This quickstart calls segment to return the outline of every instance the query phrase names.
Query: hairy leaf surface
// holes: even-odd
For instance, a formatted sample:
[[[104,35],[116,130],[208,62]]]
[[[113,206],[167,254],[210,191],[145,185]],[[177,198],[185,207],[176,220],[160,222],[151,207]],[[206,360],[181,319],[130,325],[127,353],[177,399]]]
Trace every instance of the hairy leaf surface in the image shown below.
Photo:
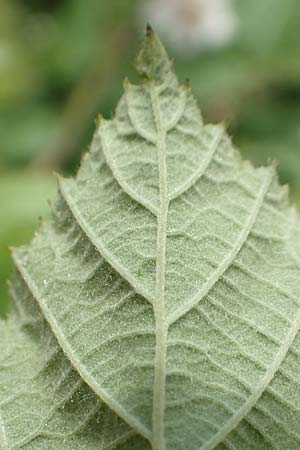
[[[71,365],[78,378],[90,392],[91,401],[99,400],[103,413],[97,432],[105,437],[111,425],[112,442],[130,430],[133,440],[122,444],[124,449],[183,450],[300,450],[300,388],[300,229],[297,214],[288,204],[287,191],[279,186],[273,168],[254,169],[249,163],[241,161],[222,125],[205,125],[188,85],[179,85],[170,61],[160,42],[149,29],[137,62],[137,68],[142,80],[138,86],[125,81],[125,91],[112,121],[100,120],[89,152],[83,161],[76,179],[59,179],[59,197],[53,209],[53,219],[38,232],[32,244],[14,251],[13,257],[23,282],[37,303],[58,347],[64,352],[63,363]],[[84,434],[91,437],[89,449],[112,448],[95,444],[93,424],[84,422],[85,411],[75,410],[85,424]],[[35,357],[40,361],[45,338],[34,340]],[[13,319],[14,333],[25,340],[28,334]],[[82,433],[75,444],[61,444],[61,449],[79,446]],[[66,420],[60,412],[61,424]]]
[[[105,405],[83,381],[63,353],[35,301],[21,277],[16,275],[10,290],[14,303],[14,311],[8,322],[0,322],[0,332],[2,351],[0,359],[0,421],[1,425],[0,434],[1,449],[18,450],[56,450],[60,449],[75,450],[103,450],[114,449],[118,450],[147,448],[147,444],[111,410]]]

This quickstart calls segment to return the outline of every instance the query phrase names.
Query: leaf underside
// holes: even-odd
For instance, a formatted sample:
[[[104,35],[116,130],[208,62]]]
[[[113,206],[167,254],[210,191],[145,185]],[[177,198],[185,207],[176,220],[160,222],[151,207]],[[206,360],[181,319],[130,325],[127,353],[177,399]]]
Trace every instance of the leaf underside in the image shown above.
[[[241,161],[222,125],[204,125],[199,110],[188,85],[179,85],[170,62],[160,41],[149,29],[137,61],[141,84],[124,83],[125,92],[111,121],[101,119],[94,136],[90,151],[85,157],[76,179],[59,179],[59,192],[50,223],[42,225],[31,245],[13,250],[15,272],[10,289],[14,305],[11,317],[0,325],[1,352],[0,361],[0,446],[2,450],[105,450],[283,450],[299,450],[300,446],[300,277],[300,227],[296,211],[289,207],[286,189],[279,187],[273,168],[254,169],[249,163]]]

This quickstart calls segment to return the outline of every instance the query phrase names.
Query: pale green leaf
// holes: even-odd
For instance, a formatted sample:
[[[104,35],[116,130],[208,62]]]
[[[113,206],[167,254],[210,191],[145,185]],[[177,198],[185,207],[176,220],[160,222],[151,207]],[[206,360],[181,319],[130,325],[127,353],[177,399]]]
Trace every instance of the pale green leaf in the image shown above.
[[[144,443],[116,414],[107,408],[83,381],[64,355],[48,325],[23,280],[17,274],[10,291],[15,305],[13,316],[5,323],[0,321],[0,332],[2,351],[0,359],[0,444],[2,450],[56,450],[60,449],[79,450],[125,450],[129,447],[140,450]]]
[[[127,423],[132,431],[147,439],[153,450],[300,450],[300,390],[300,227],[296,212],[289,207],[286,190],[279,187],[273,168],[256,169],[241,160],[222,125],[204,125],[189,87],[179,85],[170,62],[159,40],[149,30],[136,64],[143,81],[138,87],[125,82],[125,91],[112,121],[101,120],[89,153],[84,160],[76,180],[59,180],[59,198],[54,208],[52,222],[42,227],[31,245],[14,251],[14,261],[24,281],[36,301],[63,351],[81,378],[107,407]],[[147,449],[144,440],[139,450]]]

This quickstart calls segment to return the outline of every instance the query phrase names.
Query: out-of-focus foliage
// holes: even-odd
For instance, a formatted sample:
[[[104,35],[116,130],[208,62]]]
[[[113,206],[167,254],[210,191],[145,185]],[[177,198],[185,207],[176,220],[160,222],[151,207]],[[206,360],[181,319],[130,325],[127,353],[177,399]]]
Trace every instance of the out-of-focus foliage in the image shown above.
[[[7,171],[0,173],[0,194],[1,216],[0,247],[0,313],[6,312],[9,303],[4,301],[7,297],[6,281],[8,278],[11,267],[11,260],[8,245],[11,244],[18,245],[31,238],[34,229],[36,229],[38,217],[49,214],[49,209],[47,206],[47,199],[53,197],[56,185],[54,177],[30,173],[23,173]]]
[[[7,307],[5,280],[10,269],[7,246],[23,243],[32,235],[38,216],[44,214],[46,198],[50,198],[54,182],[48,182],[53,169],[63,173],[74,172],[92,134],[93,118],[98,111],[109,118],[121,91],[121,81],[125,75],[133,73],[132,62],[147,19],[146,4],[155,0],[0,0],[0,194],[1,202],[0,227],[0,315]],[[223,47],[203,50],[199,41],[199,51],[180,51],[170,45],[168,50],[176,59],[176,69],[182,80],[189,76],[193,91],[197,94],[205,119],[214,122],[225,119],[236,142],[246,157],[259,164],[277,160],[281,181],[291,183],[293,199],[300,201],[300,0],[232,0],[232,6],[236,19],[236,31],[232,40]],[[185,0],[185,5],[190,2],[193,6],[209,0]],[[155,3],[169,2],[172,7],[172,0],[161,0]],[[163,39],[168,42],[167,29]],[[180,27],[176,26],[176,32],[180,34]],[[159,25],[151,22],[154,29]]]
[[[122,44],[122,32],[129,34],[132,1],[99,2],[92,0],[44,1],[30,1],[2,0],[0,18],[1,41],[0,46],[0,108],[1,117],[0,130],[2,138],[0,146],[1,152],[0,162],[12,165],[25,163],[45,150],[53,136],[53,131],[58,124],[58,117],[72,90],[76,88],[81,79],[98,64],[104,72],[116,48]],[[97,83],[102,73],[93,80],[95,85],[89,87],[95,98],[100,87]],[[125,58],[127,50],[125,45],[124,54],[118,56],[122,63]],[[111,86],[108,87],[107,97],[111,95]],[[116,40],[112,42],[111,34],[115,34]],[[122,64],[114,70],[121,72]],[[110,74],[111,83],[115,74]]]

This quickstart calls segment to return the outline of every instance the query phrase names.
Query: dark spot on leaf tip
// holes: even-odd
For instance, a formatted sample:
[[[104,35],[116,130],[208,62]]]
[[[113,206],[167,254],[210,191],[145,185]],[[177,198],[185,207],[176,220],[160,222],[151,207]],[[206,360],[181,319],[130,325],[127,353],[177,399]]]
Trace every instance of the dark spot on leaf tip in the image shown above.
[[[102,118],[101,114],[98,113],[95,118],[95,122],[96,126],[99,126],[101,122]]]
[[[149,23],[147,23],[146,28],[146,36],[148,36],[148,37],[152,36],[154,32],[153,33],[153,29]]]
[[[188,78],[186,78],[184,82],[184,87],[187,89],[191,88],[190,87],[190,79]]]

